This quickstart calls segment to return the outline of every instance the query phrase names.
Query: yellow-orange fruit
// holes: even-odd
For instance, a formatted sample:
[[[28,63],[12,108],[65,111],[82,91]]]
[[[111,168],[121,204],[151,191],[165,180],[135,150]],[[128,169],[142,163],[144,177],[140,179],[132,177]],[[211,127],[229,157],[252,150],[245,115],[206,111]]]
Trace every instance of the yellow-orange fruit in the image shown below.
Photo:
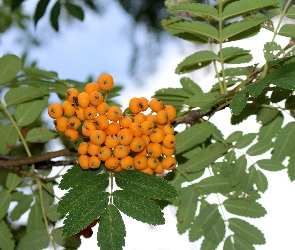
[[[73,129],[66,129],[64,133],[65,133],[66,138],[70,141],[74,141],[78,139],[79,136],[77,130]]]
[[[150,142],[150,139],[148,135],[142,135],[141,138],[143,138],[145,142],[146,147]]]
[[[171,170],[175,168],[177,163],[175,158],[171,156],[170,156],[166,157],[166,158],[162,160],[162,164],[163,168],[167,170]]]
[[[152,175],[154,173],[153,169],[152,169],[148,167],[144,168],[146,169],[141,170],[141,172]]]
[[[155,128],[151,134],[148,136],[150,136],[150,140],[153,142],[158,143],[162,142],[165,136],[165,134],[163,130],[159,128]]]
[[[90,101],[90,99],[89,94],[85,92],[81,92],[81,94],[80,92],[77,98],[78,98],[78,103],[79,107],[84,108],[85,108],[89,105]]]
[[[165,148],[170,148],[170,149],[175,147],[176,143],[176,141],[177,141],[175,136],[171,134],[167,134],[167,136],[166,134],[163,140],[163,146],[167,147]]]
[[[92,131],[96,130],[96,128],[93,122],[89,120],[85,120],[82,126],[82,133],[84,136],[88,136],[89,137]]]
[[[141,111],[146,111],[148,109],[149,105],[148,101],[145,97],[141,97],[140,99],[141,105]]]
[[[159,162],[158,166],[154,169],[153,170],[154,172],[158,174],[162,174],[164,171],[164,169],[161,162]]]
[[[146,116],[146,121],[148,121],[152,122],[154,128],[158,127],[157,126],[157,120],[156,115],[152,114],[150,114]]]
[[[168,115],[166,111],[165,110],[162,110],[158,111],[156,115],[158,125],[159,124],[166,124],[168,121]]]
[[[57,131],[60,132],[65,132],[65,130],[66,130],[68,126],[67,127],[68,123],[68,119],[67,118],[62,116],[62,117],[57,118],[55,121],[55,126]]]
[[[116,121],[114,121],[110,123],[105,131],[107,135],[115,135],[119,132],[120,128],[119,122],[118,124]]]
[[[161,150],[162,148],[162,154],[166,156],[172,156],[174,154],[175,148],[174,147],[172,148],[166,148],[166,147],[162,145]]]
[[[159,162],[158,158],[149,157],[148,160],[148,167],[152,169],[158,168],[157,167],[159,163]]]
[[[62,105],[63,110],[64,114],[64,115],[69,116],[71,116],[75,114],[76,109],[73,104],[73,103],[68,100],[65,100]]]
[[[98,154],[100,147],[100,146],[95,144],[90,141],[88,144],[88,146],[87,153],[92,156],[94,155],[98,155]]]
[[[130,130],[135,137],[139,137],[143,134],[143,130],[140,124],[138,123],[133,122],[129,127]]]
[[[166,105],[164,108],[165,112],[166,111],[168,115],[168,120],[171,121],[175,119],[177,115],[177,112],[174,106],[170,105]]]
[[[79,93],[79,92],[77,89],[73,88],[69,88],[66,92],[66,99],[70,101],[71,102],[73,102],[75,97],[77,97]]]
[[[120,126],[123,128],[128,128],[132,122],[132,118],[128,116],[127,117],[123,117],[119,122]]]
[[[161,144],[157,143],[150,143],[147,147],[147,152],[150,157],[157,158],[160,156],[161,156],[162,152],[161,148]]]
[[[106,116],[104,115],[100,115],[96,117],[95,116],[94,123],[94,124],[96,128],[97,129],[105,131],[109,125],[109,122]]]
[[[93,130],[90,134],[90,140],[92,143],[100,146],[105,141],[106,135],[105,131],[101,130]]]
[[[124,158],[129,154],[130,150],[129,146],[119,145],[115,147],[113,153],[114,156],[118,158]]]
[[[63,109],[61,104],[57,103],[55,103],[51,104],[48,108],[48,114],[51,118],[56,119],[62,116],[63,116]]]
[[[101,115],[105,115],[107,112],[109,107],[107,103],[105,102],[101,102],[98,106],[97,104],[96,110],[97,108],[97,113]]]
[[[153,123],[150,121],[145,121],[141,123],[142,130],[144,135],[149,135],[153,132],[154,128]]]
[[[123,169],[128,170],[133,167],[134,163],[133,158],[131,156],[127,156],[125,157],[120,160],[120,164]]]
[[[109,157],[110,158],[112,153],[110,148],[106,147],[107,146],[104,146],[100,147],[98,154],[98,158],[102,161],[106,161]]]
[[[163,128],[163,133],[164,131],[165,135],[170,134],[174,134],[174,127],[170,124],[166,124]]]
[[[125,145],[129,145],[132,141],[133,139],[133,135],[130,129],[126,128],[122,128],[124,129],[120,129],[117,134],[118,139],[120,144]]]
[[[140,170],[142,170],[146,168],[147,166],[147,157],[142,155],[136,155],[134,158],[134,165],[135,169]]]
[[[157,112],[163,109],[164,107],[164,105],[162,101],[158,99],[155,98],[153,99],[149,102],[149,107],[150,107],[152,111]]]
[[[96,91],[92,92],[89,96],[90,100],[90,103],[95,106],[96,106],[102,103],[103,101],[103,96],[100,92]]]
[[[88,149],[88,142],[81,142],[79,145],[77,150],[79,154],[83,155],[87,153]]]
[[[140,98],[133,97],[129,102],[129,109],[131,113],[136,114],[142,111],[142,104]]]
[[[100,76],[99,75],[97,82],[99,86],[100,89],[106,91],[110,91],[113,87],[114,86],[114,82],[113,77],[109,74],[104,74]]]
[[[89,157],[88,162],[89,168],[94,169],[98,169],[100,167],[101,163],[101,161],[97,156],[93,155]]]
[[[133,119],[133,122],[141,124],[141,123],[145,121],[146,117],[143,113],[139,113],[135,115]]]
[[[121,119],[122,117],[122,111],[119,107],[115,106],[111,106],[111,108],[110,106],[107,112],[107,118],[112,121],[117,121]]]
[[[84,108],[83,113],[86,120],[91,120],[95,119],[96,115],[97,117],[97,112],[95,107],[91,106]]]
[[[85,170],[89,169],[89,163],[88,165],[89,160],[88,162],[89,157],[86,155],[80,155],[78,158],[78,162],[80,166],[83,170]]]
[[[84,109],[82,108],[76,108],[75,112],[75,116],[80,120],[85,120],[84,111]]]
[[[86,84],[86,85],[84,89],[86,93],[90,95],[92,93],[96,91],[96,92],[99,91],[99,85],[95,82],[90,83]]]
[[[81,123],[79,119],[76,117],[74,116],[70,118],[69,117],[67,127],[73,129],[78,129],[80,127]]]
[[[130,149],[134,152],[140,152],[146,147],[144,139],[140,137],[135,137],[130,144]]]
[[[107,137],[106,135],[105,142],[104,141],[106,147],[107,146],[109,148],[116,148],[114,147],[118,146],[119,142],[119,140],[117,136],[115,135],[108,135]]]
[[[112,170],[118,167],[119,165],[119,159],[116,157],[111,156],[111,157],[108,158],[105,162],[105,167],[110,170]]]

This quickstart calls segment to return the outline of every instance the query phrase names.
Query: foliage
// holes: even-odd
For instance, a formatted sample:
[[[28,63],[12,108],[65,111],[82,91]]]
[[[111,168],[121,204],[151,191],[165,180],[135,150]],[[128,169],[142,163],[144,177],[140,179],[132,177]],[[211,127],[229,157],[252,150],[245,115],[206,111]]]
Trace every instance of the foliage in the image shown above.
[[[196,51],[177,65],[175,74],[183,74],[196,71],[211,65],[216,72],[209,92],[204,92],[200,86],[187,76],[180,78],[181,88],[168,88],[157,91],[153,96],[175,106],[179,116],[171,123],[178,129],[175,156],[179,165],[163,178],[131,170],[115,173],[104,171],[83,171],[76,162],[76,151],[66,139],[53,130],[53,126],[42,120],[42,113],[48,104],[49,96],[55,93],[59,99],[64,100],[66,90],[72,86],[82,91],[85,84],[69,79],[60,79],[57,73],[32,67],[24,67],[21,60],[15,55],[3,55],[0,59],[0,81],[2,98],[0,105],[0,136],[1,140],[0,151],[0,249],[42,249],[50,245],[54,248],[58,245],[68,249],[77,249],[80,244],[79,232],[83,231],[99,218],[97,239],[100,249],[122,249],[127,235],[121,213],[125,214],[139,221],[153,225],[164,224],[163,202],[176,207],[177,228],[179,235],[188,232],[188,241],[202,241],[200,249],[216,249],[219,245],[226,249],[252,249],[266,242],[263,232],[249,222],[247,218],[262,218],[268,211],[258,201],[268,189],[267,171],[286,170],[291,181],[295,180],[294,121],[287,122],[287,118],[294,118],[294,78],[295,72],[294,49],[294,15],[295,5],[291,5],[292,1],[274,0],[246,1],[221,0],[214,5],[192,1],[165,1],[170,18],[161,21],[164,29],[172,35],[196,44],[207,44],[209,49]],[[246,133],[237,130],[225,137],[220,129],[220,123],[213,124],[212,117],[218,112],[231,112],[231,123],[236,126],[253,115],[261,126],[257,133]],[[252,62],[251,52],[238,46],[227,45],[231,42],[237,42],[255,36],[262,28],[274,33],[271,41],[265,41],[263,50],[265,59],[264,63]],[[64,150],[44,153],[49,143],[56,138],[64,145]],[[83,19],[81,9],[65,3],[64,7],[75,17]],[[35,25],[39,21],[49,1],[38,2],[39,14],[35,16]],[[16,229],[10,225],[15,222],[28,211],[27,222]],[[290,37],[290,41],[284,48],[275,41],[278,36]],[[68,192],[60,199],[55,193],[57,187]],[[121,88],[117,87],[109,94],[109,98],[118,96]],[[52,166],[63,166],[57,174],[51,174]],[[67,156],[66,161],[51,161],[57,156]],[[59,2],[51,8],[58,15]],[[61,229],[55,225],[64,219],[64,225]],[[188,124],[185,130],[181,129],[180,123]],[[276,16],[279,20],[275,26],[273,21]],[[252,160],[253,156],[258,156],[258,161]],[[13,208],[9,205],[13,202],[17,204]],[[11,1],[15,4],[23,1]]]

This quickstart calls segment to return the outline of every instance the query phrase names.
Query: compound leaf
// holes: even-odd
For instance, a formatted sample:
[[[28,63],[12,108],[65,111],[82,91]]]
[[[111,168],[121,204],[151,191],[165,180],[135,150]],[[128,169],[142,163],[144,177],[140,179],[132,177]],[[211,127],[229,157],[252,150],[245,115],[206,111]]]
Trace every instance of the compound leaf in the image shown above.
[[[262,207],[262,205],[256,202],[249,202],[245,200],[240,200],[228,199],[224,201],[223,204],[226,210],[230,213],[238,215],[252,218],[256,218],[263,217],[266,213],[266,211],[264,207]]]
[[[121,250],[124,245],[125,247],[125,242],[126,232],[124,222],[119,211],[114,205],[110,204],[103,213],[99,225],[97,237],[98,245],[99,246],[101,250]]]
[[[153,201],[145,197],[129,191],[122,190],[118,190],[113,193],[113,201],[115,206],[121,211],[127,215],[139,221],[153,225],[159,225],[164,224],[165,220],[162,212],[159,206]]]
[[[30,86],[26,87],[20,87],[12,88],[5,94],[4,98],[7,106],[10,106],[25,102],[30,101],[34,99],[41,98],[44,96],[44,93],[38,89]]]
[[[222,176],[220,175],[216,175],[208,177],[207,177],[203,179],[197,183],[194,184],[194,186],[202,190],[206,193],[210,194],[211,193],[228,193],[232,191],[232,189],[228,180]]]
[[[15,244],[13,235],[10,231],[5,221],[3,220],[1,220],[0,223],[0,249],[10,250],[14,250],[15,248]]]
[[[17,73],[21,70],[22,66],[22,61],[16,55],[10,54],[6,54],[0,58],[0,85],[5,84],[10,81],[17,76]]]
[[[126,191],[131,191],[136,193],[150,198],[167,200],[171,199],[176,198],[177,194],[176,190],[164,179],[138,171],[122,171],[115,174],[115,181],[118,186]]]
[[[228,220],[229,224],[229,229],[237,235],[238,235],[245,240],[252,244],[260,244],[258,245],[265,244],[265,242],[266,242],[263,234],[258,228],[252,225],[248,222],[244,220],[236,218],[231,218]]]
[[[34,128],[30,130],[29,131],[26,136],[26,141],[30,142],[41,143],[49,141],[58,137],[58,133],[55,132],[49,129],[40,127],[38,128]]]

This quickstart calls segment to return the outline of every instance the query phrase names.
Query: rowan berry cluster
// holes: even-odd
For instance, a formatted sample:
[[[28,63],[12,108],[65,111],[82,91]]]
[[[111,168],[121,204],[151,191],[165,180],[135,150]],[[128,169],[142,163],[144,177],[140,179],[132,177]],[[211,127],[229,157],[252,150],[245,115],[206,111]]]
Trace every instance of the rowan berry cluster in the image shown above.
[[[79,93],[77,89],[73,88],[69,88],[66,93],[66,100],[62,104],[54,103],[48,107],[48,113],[51,118],[55,119],[54,123],[57,131],[63,132],[70,141],[75,141],[80,138],[84,140],[79,144],[78,149],[79,156],[78,161],[81,168],[85,170],[90,169],[95,169],[100,168],[102,161],[108,170],[115,172],[132,168],[151,174],[155,173],[160,174],[165,170],[173,170],[176,166],[176,160],[173,156],[176,143],[176,138],[174,134],[174,128],[170,123],[176,116],[176,109],[171,105],[164,105],[162,101],[154,98],[149,102],[145,97],[137,98],[135,97],[130,100],[128,109],[124,112],[117,106],[109,106],[106,101],[107,95],[103,96],[103,90],[106,94],[113,88],[114,84],[112,76],[108,74],[103,74],[98,78],[97,82],[93,82],[86,85],[84,92]]]

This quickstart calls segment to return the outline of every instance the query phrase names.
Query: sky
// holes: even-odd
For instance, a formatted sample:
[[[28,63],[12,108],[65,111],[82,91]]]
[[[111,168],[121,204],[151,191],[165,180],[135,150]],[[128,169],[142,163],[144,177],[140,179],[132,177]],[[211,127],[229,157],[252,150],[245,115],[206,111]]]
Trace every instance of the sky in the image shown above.
[[[137,84],[128,74],[128,59],[131,54],[131,48],[128,42],[128,27],[130,27],[130,18],[115,4],[111,2],[101,18],[89,13],[85,17],[84,22],[75,22],[68,27],[63,21],[61,25],[61,32],[58,34],[48,29],[48,20],[42,19],[34,31],[37,36],[42,36],[45,41],[42,47],[31,50],[29,55],[31,59],[37,59],[39,68],[58,72],[60,78],[68,78],[83,81],[90,75],[98,76],[103,72],[107,72],[113,75],[116,84],[124,84],[124,90],[118,100],[125,108],[130,99],[134,96],[150,98],[157,89],[171,87],[180,87],[179,80],[181,76],[174,73],[177,64],[196,49],[187,43],[177,43],[166,39],[162,54],[159,60],[159,70],[152,75],[143,79],[144,85]],[[294,215],[295,207],[294,194],[295,186],[288,178],[286,171],[274,172],[275,173],[262,171],[267,174],[269,185],[268,189],[259,201],[267,210],[267,215],[262,218],[248,220],[264,233],[267,244],[255,247],[257,250],[282,249],[286,250],[293,249],[293,239],[295,219]],[[155,227],[139,222],[125,216],[123,216],[127,233],[124,250],[175,250],[183,249],[188,250],[199,249],[200,242],[189,243],[187,234],[179,236],[176,229],[175,207],[168,207],[164,209],[166,224]],[[221,126],[225,136],[236,130],[242,130],[246,133],[258,131],[259,127],[253,116],[238,126],[231,126],[229,122],[230,114],[228,109],[215,115],[212,121]],[[244,48],[251,50],[256,60],[263,61],[262,52],[263,46],[261,42],[272,39],[268,32],[263,32],[258,40],[254,39],[244,44]],[[0,55],[7,53],[22,54],[21,47],[14,43],[14,33],[10,32],[1,38]],[[211,88],[208,82],[214,78],[207,71],[203,70],[189,75],[207,91]],[[95,233],[90,239],[82,239],[80,250],[89,249],[94,249],[96,245]],[[120,20],[118,23],[113,20]],[[252,157],[254,161],[258,159]],[[218,249],[223,249],[220,245]],[[284,45],[284,41],[280,41]]]

